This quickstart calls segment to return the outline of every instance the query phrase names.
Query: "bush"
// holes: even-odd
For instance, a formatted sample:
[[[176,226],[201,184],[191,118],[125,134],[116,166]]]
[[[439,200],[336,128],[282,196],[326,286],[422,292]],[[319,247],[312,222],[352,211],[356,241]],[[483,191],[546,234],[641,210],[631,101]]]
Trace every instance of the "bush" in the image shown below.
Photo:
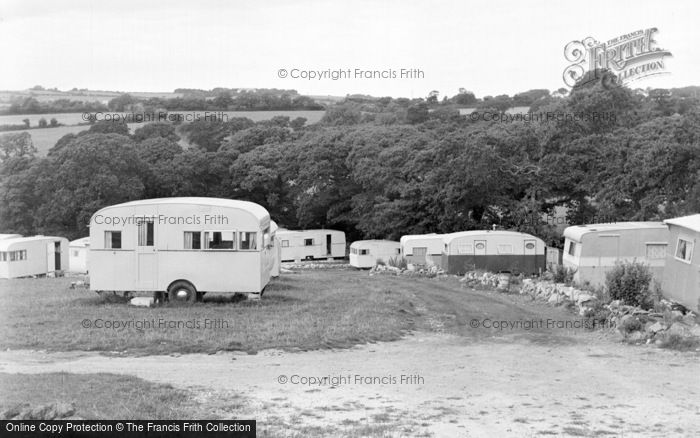
[[[396,256],[394,257],[389,258],[388,262],[389,266],[394,267],[401,269],[406,269],[407,267],[407,262],[405,258],[403,257]]]
[[[588,328],[592,330],[600,327],[605,328],[609,317],[611,313],[601,301],[597,300],[596,299],[594,307],[586,309],[583,316],[590,321],[590,325]]]
[[[662,348],[675,350],[682,351],[690,351],[698,349],[700,346],[700,342],[697,338],[691,337],[684,337],[678,334],[674,333],[666,336],[664,340],[658,345]]]
[[[560,265],[557,265],[553,273],[553,281],[556,283],[564,283],[568,285],[572,283],[574,275],[576,270]]]
[[[652,281],[652,274],[648,266],[640,262],[633,261],[631,262],[618,262],[614,268],[606,274],[606,286],[612,300],[620,300],[624,304],[641,307],[645,309],[651,309],[653,306],[653,296],[650,288]]]

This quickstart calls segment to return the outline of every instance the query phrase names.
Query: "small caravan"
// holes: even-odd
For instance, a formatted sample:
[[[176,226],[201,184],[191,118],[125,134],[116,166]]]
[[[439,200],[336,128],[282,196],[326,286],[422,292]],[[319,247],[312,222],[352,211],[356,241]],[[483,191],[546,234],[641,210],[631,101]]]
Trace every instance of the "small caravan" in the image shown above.
[[[452,233],[445,235],[443,239],[444,246],[442,266],[448,273],[462,275],[469,270],[481,269],[493,272],[505,272],[531,274],[536,274],[546,269],[546,246],[543,240],[529,234],[511,231],[497,230],[475,230]]]
[[[102,208],[92,216],[90,224],[90,287],[95,291],[154,292],[159,299],[166,293],[171,300],[199,301],[205,292],[261,294],[269,281],[274,260],[274,244],[272,239],[270,217],[266,209],[255,203],[236,200],[196,197],[139,200]]]
[[[74,240],[69,243],[69,272],[78,273],[87,273],[88,269],[89,237],[85,237]]]
[[[279,229],[277,235],[280,241],[281,251],[281,258],[282,262],[321,259],[344,259],[346,255],[346,246],[345,233],[341,231],[324,229],[308,230],[285,230]]]
[[[32,237],[22,237],[8,238],[0,240],[0,278],[13,278],[61,273],[68,268],[68,240],[62,237],[46,236],[34,236]]]
[[[372,268],[380,261],[387,263],[392,258],[400,257],[401,253],[401,246],[399,242],[386,240],[362,240],[353,242],[350,246],[350,250],[349,261],[351,266],[358,268]]]
[[[444,235],[432,233],[433,234],[413,235],[405,235],[400,238],[400,242],[401,252],[408,263],[422,265],[434,265],[441,266],[442,262],[442,253],[444,245],[442,240]]]
[[[700,214],[664,220],[669,229],[668,248],[665,268],[662,278],[662,287],[663,293],[666,297],[677,301],[695,312],[700,312],[700,251],[694,251],[694,245],[700,241]]]
[[[562,261],[563,266],[575,270],[574,281],[580,284],[587,283],[595,287],[604,285],[606,280],[606,273],[610,271],[618,261],[631,261],[635,260],[649,265],[654,277],[660,281],[663,275],[669,238],[668,227],[661,222],[619,222],[615,223],[593,224],[567,227],[564,233],[565,240]]]

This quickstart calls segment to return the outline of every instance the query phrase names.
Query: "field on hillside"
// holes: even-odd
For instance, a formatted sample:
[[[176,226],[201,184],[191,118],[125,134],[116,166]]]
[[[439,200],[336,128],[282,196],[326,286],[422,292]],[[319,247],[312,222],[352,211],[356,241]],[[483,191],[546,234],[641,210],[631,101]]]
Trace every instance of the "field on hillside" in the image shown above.
[[[68,125],[75,125],[86,122],[83,118],[83,113],[80,112],[76,113],[29,114],[21,115],[0,115],[0,125],[9,125],[22,124],[24,119],[30,119],[30,126],[34,127],[38,125],[39,120],[43,118],[49,122],[54,117],[59,124]],[[256,121],[267,120],[277,116],[287,116],[291,119],[302,117],[306,118],[309,125],[318,122],[324,115],[326,111],[222,111],[229,119],[237,117],[244,117]],[[105,119],[105,116],[113,118],[115,114],[124,117],[134,114],[138,117],[139,115],[143,116],[143,113],[137,113],[105,111],[98,116],[98,120]],[[172,111],[167,114],[179,114],[183,116],[189,116],[193,114],[198,114],[203,118],[206,111],[200,110],[195,110],[191,111]],[[210,113],[219,113],[219,111],[207,111]],[[227,121],[224,117],[222,121]]]
[[[28,132],[31,136],[39,156],[45,156],[49,149],[53,147],[60,138],[69,133],[77,133],[90,128],[86,125],[76,125],[83,122],[81,113],[62,113],[60,114],[26,115],[0,116],[0,125],[7,124],[22,124],[23,119],[29,118],[31,126],[36,126],[39,119],[43,117],[48,121],[54,116],[60,124],[68,125],[54,128],[47,128],[0,132],[0,136],[9,133],[15,133]],[[256,122],[270,119],[277,116],[287,116],[291,119],[302,117],[307,118],[307,124],[314,124],[321,120],[326,111],[229,111],[224,113],[230,118],[237,117],[248,118]],[[144,125],[143,123],[128,123],[131,134],[136,129]],[[193,111],[191,112],[172,112],[172,114],[190,114],[197,113],[203,117],[204,111]],[[183,139],[180,143],[184,146],[188,145]]]

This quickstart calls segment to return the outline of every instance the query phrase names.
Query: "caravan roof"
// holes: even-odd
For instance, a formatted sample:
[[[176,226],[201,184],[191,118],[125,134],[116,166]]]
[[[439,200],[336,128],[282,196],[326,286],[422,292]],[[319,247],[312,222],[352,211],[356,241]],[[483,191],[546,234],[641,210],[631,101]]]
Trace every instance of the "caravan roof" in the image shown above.
[[[513,231],[499,230],[471,230],[469,231],[464,231],[447,234],[443,236],[443,242],[446,244],[450,244],[454,240],[460,238],[466,237],[489,236],[510,236],[514,237],[531,236],[530,234]]]
[[[262,220],[269,218],[269,213],[265,208],[255,203],[247,201],[225,199],[221,198],[195,197],[175,197],[171,198],[161,198],[132,201],[120,204],[112,205],[102,210],[122,207],[156,205],[170,205],[174,204],[212,206],[219,207],[223,207],[239,209],[248,211],[254,215],[257,219]]]
[[[12,245],[30,242],[45,240],[49,240],[62,239],[61,237],[51,236],[46,236],[40,235],[38,236],[24,237],[12,238],[4,239],[0,240],[0,251],[7,251]]]
[[[90,242],[90,238],[88,237],[84,237],[69,242],[69,246],[72,247],[85,247],[89,246]]]
[[[662,222],[665,224],[680,226],[700,233],[700,214],[691,215],[677,218],[669,219]]]
[[[564,232],[564,237],[580,242],[584,235],[597,232],[612,232],[636,229],[665,229],[666,227],[663,222],[617,222],[613,223],[593,224],[571,226],[566,228]]]

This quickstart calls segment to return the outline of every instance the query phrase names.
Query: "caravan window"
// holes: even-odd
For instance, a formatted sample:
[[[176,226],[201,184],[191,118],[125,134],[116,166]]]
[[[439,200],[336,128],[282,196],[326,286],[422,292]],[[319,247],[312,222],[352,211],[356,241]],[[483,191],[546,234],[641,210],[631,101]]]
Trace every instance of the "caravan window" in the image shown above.
[[[686,240],[682,238],[678,238],[677,246],[676,251],[675,258],[686,263],[690,263],[692,259],[693,246],[693,242]]]
[[[369,255],[369,249],[360,249],[359,252],[360,250],[359,254],[362,255]]]
[[[105,231],[105,249],[121,249],[122,247],[121,231]]]
[[[473,254],[474,252],[473,245],[471,244],[458,244],[457,246],[457,250],[458,254]]]
[[[23,250],[19,251],[19,260],[27,260],[27,252],[26,250]]]
[[[4,262],[7,261],[7,252],[0,252],[0,262]]]
[[[576,243],[572,241],[570,241],[569,244],[568,251],[567,249],[568,254],[573,256],[575,255],[576,247]]]
[[[426,256],[427,252],[427,247],[415,247],[417,248],[413,248],[413,255],[416,256],[423,257],[421,256]]]
[[[314,244],[314,239],[310,238],[311,239],[304,239],[304,246],[313,246]]]
[[[147,220],[143,220],[138,222],[138,246],[154,246],[154,224],[152,218]]]
[[[500,254],[513,254],[513,245],[511,244],[500,244],[498,245],[497,246],[497,253]]]
[[[289,247],[289,241],[287,240],[282,240],[281,243],[281,247]]]
[[[201,249],[201,232],[189,232],[185,231],[184,234],[184,249]]]
[[[204,231],[204,249],[235,249],[235,232],[231,231]]]
[[[646,257],[649,259],[666,259],[666,250],[667,244],[646,244]]]
[[[257,249],[257,232],[240,232],[240,250],[253,250]]]

